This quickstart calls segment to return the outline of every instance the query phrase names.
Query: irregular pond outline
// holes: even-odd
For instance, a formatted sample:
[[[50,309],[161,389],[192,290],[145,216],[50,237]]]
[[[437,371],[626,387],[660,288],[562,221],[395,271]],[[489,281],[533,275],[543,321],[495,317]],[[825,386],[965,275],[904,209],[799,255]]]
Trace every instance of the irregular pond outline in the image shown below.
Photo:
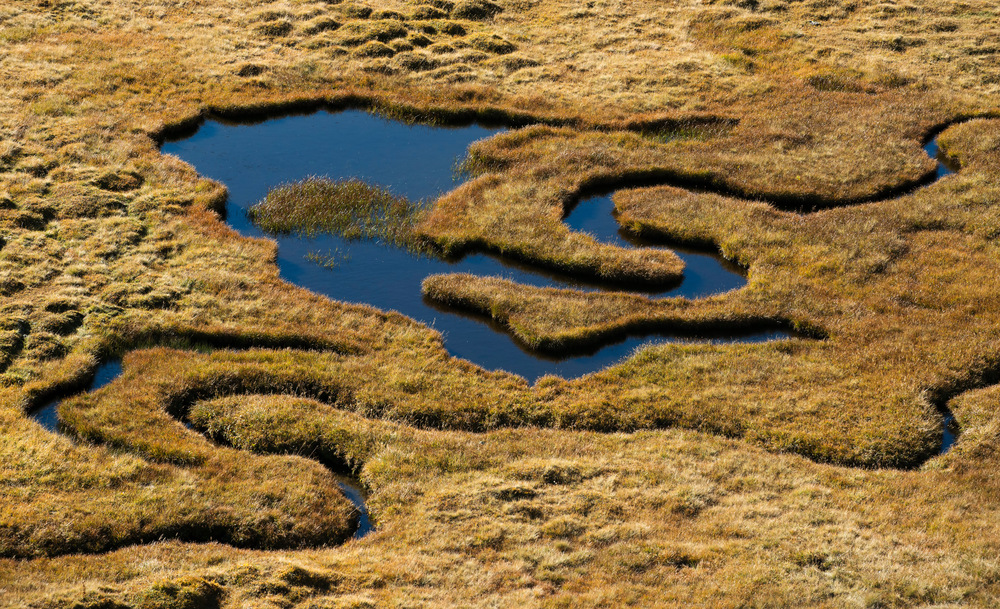
[[[935,171],[912,184],[903,184],[884,193],[876,193],[858,200],[814,206],[813,210],[830,207],[885,200],[906,195],[958,170],[947,162],[947,157],[940,151],[937,140],[939,135],[951,126],[981,117],[973,116],[959,118],[936,126],[929,131],[923,147],[926,154],[938,163]],[[239,112],[231,113],[225,118],[207,113],[173,130],[169,138],[175,141],[194,135],[208,119],[231,124],[259,124],[277,118],[294,115],[286,109],[271,111],[257,109],[247,121]],[[349,101],[345,104],[310,103],[299,109],[298,113],[312,114],[319,110],[338,113],[356,108],[373,115],[373,108],[368,104]],[[954,417],[946,405],[938,404],[937,408],[944,418],[944,437],[942,445],[942,453],[951,446],[957,433],[957,426]],[[670,185],[686,187],[683,177],[639,176],[637,185]],[[476,115],[458,117],[450,123],[465,125],[472,124]],[[731,193],[724,185],[720,188],[706,190],[720,194],[741,196],[741,193]],[[780,208],[786,208],[781,201],[775,199],[768,201],[768,197],[756,197]],[[585,190],[603,189],[608,191],[612,185],[588,185]],[[532,122],[521,117],[517,120],[509,121],[510,125],[524,125]],[[568,219],[584,200],[576,202],[565,216],[564,221]],[[622,178],[620,187],[625,187],[635,179]],[[165,131],[157,139],[162,146],[168,135]],[[486,321],[479,315],[479,321]],[[700,190],[696,184],[694,190]]]
[[[283,280],[340,301],[362,302],[383,310],[396,310],[442,332],[446,347],[451,355],[470,361],[486,369],[505,370],[531,380],[550,374],[574,378],[606,368],[628,357],[638,348],[653,342],[688,342],[696,336],[661,325],[654,329],[633,328],[632,332],[606,336],[600,344],[586,352],[553,355],[534,352],[512,340],[506,332],[498,333],[475,316],[459,315],[454,309],[428,305],[420,292],[420,279],[436,273],[453,273],[468,269],[476,275],[501,275],[523,284],[588,289],[575,277],[559,277],[534,265],[516,264],[481,253],[469,253],[458,265],[448,262],[414,263],[411,256],[400,256],[370,244],[347,243],[339,240],[313,241],[278,236],[279,267]],[[344,155],[342,149],[332,145],[325,149],[314,142],[323,124],[314,121],[343,121],[348,127],[334,126],[321,132],[325,142],[337,133],[355,136],[371,132],[375,141],[397,143],[390,138],[405,138],[395,147],[413,147],[409,131],[395,131],[403,128],[444,130],[424,125],[410,126],[362,111],[327,113],[327,115],[287,116],[271,121],[256,121],[253,125],[269,124],[270,132],[250,131],[241,123],[228,130],[220,122],[206,123],[210,128],[199,136],[188,131],[186,139],[164,146],[163,152],[175,154],[230,187],[231,193],[226,221],[230,227],[247,236],[274,238],[251,226],[237,210],[255,201],[278,182],[301,178],[314,171],[300,166],[303,161],[320,165],[312,156],[325,154]],[[400,269],[409,264],[413,270],[396,277],[374,264],[362,281],[372,284],[382,281],[377,294],[371,285],[357,286],[357,271],[344,266],[338,276],[312,263],[305,265],[299,258],[305,248],[317,249],[316,243],[332,244],[338,248],[352,247],[351,258],[384,256]],[[249,136],[270,141],[281,138],[274,146],[285,146],[278,155],[283,159],[294,153],[294,173],[260,177],[260,170],[253,174],[252,187],[241,183],[241,175],[247,172],[260,147],[251,145]],[[716,252],[710,255],[679,253],[682,257],[708,263],[716,275],[731,275],[737,281],[727,280],[722,289],[711,289],[707,281],[695,294],[684,291],[692,284],[693,273],[689,271],[680,285],[664,286],[665,296],[701,297],[720,293],[745,284],[744,278],[725,265]],[[714,342],[753,342],[787,337],[787,332],[776,336],[774,324],[765,324],[755,333],[755,326],[727,341],[713,335]],[[451,181],[452,157],[441,164],[448,175],[447,183],[427,189],[425,175],[415,178],[424,191],[400,193],[419,198],[453,188]],[[333,161],[357,172],[352,177],[365,178],[363,172],[372,170],[355,159]],[[199,138],[211,137],[213,132],[238,140],[235,145],[224,141],[208,146],[199,143]],[[457,156],[463,155],[471,139],[493,134],[480,131],[455,146]],[[303,124],[309,127],[301,143],[296,140]],[[406,284],[412,281],[413,288],[400,295]],[[236,148],[237,152],[227,154],[225,145]],[[223,162],[230,164],[221,169],[211,169]],[[426,159],[420,158],[421,168],[427,168]],[[420,131],[420,142],[429,134]],[[393,162],[381,156],[379,163]],[[307,122],[289,122],[303,117]],[[266,161],[259,161],[263,167],[270,167]],[[690,261],[691,269],[700,265]],[[366,271],[370,265],[356,267]],[[362,133],[356,123],[367,129]],[[193,151],[188,155],[182,145]],[[239,168],[226,171],[232,164]],[[393,130],[380,130],[383,125]]]

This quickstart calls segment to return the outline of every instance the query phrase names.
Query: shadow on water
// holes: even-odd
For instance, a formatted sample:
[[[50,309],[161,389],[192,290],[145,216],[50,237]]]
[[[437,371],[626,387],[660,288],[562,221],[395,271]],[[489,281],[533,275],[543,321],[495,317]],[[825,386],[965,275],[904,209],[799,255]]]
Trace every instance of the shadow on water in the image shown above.
[[[958,437],[960,429],[956,419],[949,409],[945,414],[943,429],[942,446],[941,444],[940,455],[948,452],[954,444]]]
[[[375,530],[370,518],[367,506],[367,493],[356,478],[340,474],[333,473],[339,487],[345,496],[352,504],[358,512],[358,526],[353,536],[354,539],[361,539]]]
[[[696,339],[657,335],[629,336],[594,353],[559,358],[545,357],[522,348],[501,329],[474,315],[461,314],[426,302],[421,293],[421,281],[431,274],[458,273],[501,277],[537,287],[569,287],[590,291],[608,288],[482,254],[473,254],[454,261],[424,257],[373,242],[348,241],[332,236],[309,237],[267,235],[247,220],[246,209],[264,197],[270,188],[317,174],[335,179],[358,178],[414,200],[431,200],[457,186],[457,167],[472,142],[498,134],[502,129],[477,125],[458,127],[435,127],[391,121],[360,110],[288,116],[250,125],[208,121],[186,139],[165,142],[161,150],[191,163],[201,174],[224,183],[229,190],[226,221],[244,236],[273,238],[278,242],[278,263],[282,279],[341,301],[368,304],[384,310],[395,310],[441,331],[449,353],[489,369],[502,369],[533,380],[548,374],[572,378],[600,370],[625,358],[645,343]],[[678,249],[687,266],[684,279],[678,286],[665,286],[657,296],[697,298],[725,292],[745,285],[745,277],[718,256]],[[601,240],[618,232],[618,224],[610,213],[610,197],[596,197],[580,203],[566,221],[571,228],[590,232]],[[711,338],[716,341],[752,342],[787,337],[786,333],[774,330],[746,335]],[[317,253],[334,263],[327,267],[309,259]],[[619,235],[614,242],[625,247],[637,246]]]
[[[923,147],[929,157],[937,161],[937,165],[935,179],[939,179],[942,177],[955,173],[959,168],[948,156],[941,151],[936,136]]]

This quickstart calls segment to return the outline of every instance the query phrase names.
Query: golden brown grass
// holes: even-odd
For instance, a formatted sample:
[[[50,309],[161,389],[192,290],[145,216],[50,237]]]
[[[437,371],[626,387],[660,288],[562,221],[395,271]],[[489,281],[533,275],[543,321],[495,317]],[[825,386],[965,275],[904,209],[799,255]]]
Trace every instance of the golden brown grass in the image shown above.
[[[328,3],[310,2],[16,2],[0,6],[0,210],[2,547],[6,557],[46,556],[0,562],[0,599],[10,606],[512,606],[842,606],[995,605],[998,592],[994,415],[997,377],[997,120],[975,120],[946,129],[941,144],[963,167],[958,174],[905,197],[804,215],[778,210],[875,200],[922,182],[933,167],[919,149],[928,133],[957,119],[998,113],[997,9],[991,2],[832,3],[498,2],[501,12],[436,2]],[[320,104],[372,107],[408,119],[542,122],[477,146],[470,166],[479,177],[441,200],[423,232],[450,249],[483,248],[605,279],[663,281],[683,271],[673,255],[616,249],[566,231],[560,216],[587,188],[670,184],[618,193],[621,221],[639,232],[716,246],[749,269],[748,288],[703,302],[657,303],[640,298],[546,293],[491,282],[434,278],[442,293],[494,304],[532,340],[555,340],[618,324],[621,306],[631,307],[637,323],[775,319],[820,329],[830,337],[757,346],[662,346],[584,380],[527,382],[449,359],[435,333],[399,315],[329,301],[280,282],[270,243],[242,240],[218,221],[225,190],[156,150],[155,138],[193,126],[206,111],[243,118]],[[42,430],[23,415],[31,404],[81,383],[98,358],[151,343],[192,342],[273,349],[209,355],[159,350],[130,356],[127,377],[100,393],[66,402],[62,416],[86,441],[73,442]],[[370,489],[379,532],[367,542],[278,552],[185,542],[212,538],[260,548],[336,541],[349,530],[350,512],[326,471],[308,456],[357,465]],[[930,460],[941,432],[938,406],[950,402],[963,433],[952,454]],[[163,395],[176,396],[215,443],[177,424]],[[815,461],[871,466],[925,463],[918,471],[854,469]],[[689,124],[723,125],[697,137],[674,137]],[[689,185],[712,187],[727,195],[682,191]]]
[[[456,274],[429,276],[423,283],[423,293],[427,298],[444,305],[487,315],[500,324],[521,344],[532,350],[562,354],[571,354],[608,343],[625,335],[665,331],[690,336],[730,335],[790,325],[779,318],[753,317],[734,308],[723,298],[689,300],[684,298],[654,299],[631,293],[605,293],[525,286],[500,278]]]
[[[227,604],[387,604],[420,601],[433,605],[483,604],[469,597],[468,586],[505,605],[519,602],[596,605],[628,603],[682,605],[694,598],[702,605],[737,606],[765,597],[774,605],[827,604],[832,584],[839,604],[906,605],[925,603],[989,604],[999,574],[990,553],[995,551],[995,518],[975,508],[995,498],[995,480],[981,468],[990,462],[995,438],[982,437],[964,446],[981,452],[977,458],[957,452],[926,472],[861,471],[817,465],[796,457],[772,455],[706,434],[672,431],[622,435],[524,430],[474,434],[427,431],[369,420],[300,396],[226,397],[193,402],[189,417],[217,441],[260,453],[297,453],[356,466],[373,492],[369,502],[378,517],[378,532],[366,541],[339,549],[285,553],[247,552],[221,546],[163,543],[124,549],[99,558],[65,557],[4,566],[14,593],[47,593],[52,602],[111,599],[140,604],[165,593],[208,594],[220,587]],[[152,351],[128,358],[129,374],[171,370],[183,355]],[[176,431],[158,436],[160,442],[191,442],[208,447],[196,435],[175,425]],[[288,479],[307,493],[320,493],[330,481],[304,479],[300,473]],[[965,412],[987,414],[989,396],[970,395]],[[125,566],[114,587],[101,586],[109,571]],[[36,576],[14,580],[29,567]],[[125,378],[109,390],[134,384]]]
[[[293,234],[309,237],[322,233],[336,235],[349,240],[367,239],[418,252],[422,249],[429,249],[414,234],[413,228],[426,206],[427,202],[414,202],[379,187],[354,179],[337,181],[326,178],[310,177],[295,183],[281,185],[270,190],[265,198],[250,208],[248,214],[252,222],[271,234]]]

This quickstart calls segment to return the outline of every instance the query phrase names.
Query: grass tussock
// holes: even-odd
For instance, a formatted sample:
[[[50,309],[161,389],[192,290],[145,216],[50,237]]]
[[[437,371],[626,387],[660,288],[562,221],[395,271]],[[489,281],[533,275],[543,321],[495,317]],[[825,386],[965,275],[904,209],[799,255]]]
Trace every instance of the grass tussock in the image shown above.
[[[501,6],[487,0],[460,0],[454,7],[451,12],[452,17],[460,19],[479,20],[492,18],[498,14],[503,10]]]
[[[426,203],[411,201],[405,197],[395,195],[385,189],[354,179],[338,181],[325,178],[311,177],[296,183],[282,185],[270,190],[265,198],[248,210],[248,215],[255,224],[270,233],[312,236],[323,234],[335,235],[348,240],[372,240],[416,252],[427,253],[431,251],[429,244],[419,238],[413,229],[427,209]]]

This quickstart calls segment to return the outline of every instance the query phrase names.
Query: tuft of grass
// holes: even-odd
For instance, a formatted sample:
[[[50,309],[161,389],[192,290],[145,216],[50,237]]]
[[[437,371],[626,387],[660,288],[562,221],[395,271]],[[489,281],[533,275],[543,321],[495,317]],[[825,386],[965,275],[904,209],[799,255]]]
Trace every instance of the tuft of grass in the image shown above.
[[[265,198],[247,211],[250,219],[263,230],[276,234],[297,234],[307,236],[322,234],[334,235],[350,240],[367,239],[418,252],[430,252],[429,244],[415,233],[414,228],[428,208],[426,202],[416,202],[356,179],[340,180],[318,177],[311,177],[298,182],[279,186],[270,190]]]
[[[353,55],[360,57],[392,57],[396,52],[392,47],[382,42],[375,40],[371,40],[361,45],[354,50]]]
[[[480,33],[467,37],[466,42],[473,48],[485,52],[501,55],[509,54],[516,50],[516,46],[509,41],[495,34],[484,34]]]
[[[422,5],[415,8],[412,14],[412,19],[417,20],[426,20],[443,19],[449,14],[445,11],[433,6],[427,5]]]
[[[333,269],[350,260],[350,255],[344,252],[337,250],[324,253],[316,251],[310,251],[305,256],[306,259],[328,269]]]
[[[408,31],[407,27],[396,20],[388,19],[389,20],[357,21],[348,23],[339,29],[337,33],[340,44],[351,46],[356,46],[371,41],[386,43],[394,39],[407,37]]]
[[[149,588],[141,597],[137,605],[143,609],[200,609],[218,607],[225,594],[224,588],[216,582],[196,577],[186,577],[173,580],[160,581]]]
[[[391,10],[380,10],[372,13],[371,18],[379,20],[388,19],[402,21],[406,20],[403,14],[397,11]]]
[[[406,39],[396,39],[391,41],[388,46],[395,52],[397,53],[413,51],[415,46]]]
[[[451,36],[464,36],[467,32],[466,28],[459,23],[452,21],[447,21],[440,25],[439,31],[444,34]]]
[[[332,31],[340,28],[342,24],[338,21],[329,17],[320,17],[304,24],[303,30],[305,34],[316,34],[328,31]]]
[[[413,72],[417,72],[434,69],[439,65],[438,61],[433,58],[423,53],[415,52],[401,52],[395,56],[394,62],[402,68]]]
[[[101,189],[113,192],[125,192],[137,189],[143,184],[144,180],[141,175],[133,171],[119,171],[117,172],[108,172],[101,175],[94,180],[94,185]]]
[[[373,11],[371,7],[354,4],[344,4],[339,8],[344,16],[351,19],[367,19],[372,15]]]
[[[451,12],[452,17],[459,19],[476,20],[484,20],[492,18],[504,10],[499,5],[487,0],[462,0],[457,2]]]
[[[266,71],[266,67],[258,64],[248,63],[240,66],[236,73],[239,77],[252,77],[261,75],[262,73]]]
[[[433,41],[425,35],[418,33],[411,35],[408,39],[414,46],[421,47],[425,47],[431,45]]]
[[[255,31],[259,34],[266,37],[279,37],[289,35],[295,26],[288,20],[276,20],[263,23],[255,27]]]

